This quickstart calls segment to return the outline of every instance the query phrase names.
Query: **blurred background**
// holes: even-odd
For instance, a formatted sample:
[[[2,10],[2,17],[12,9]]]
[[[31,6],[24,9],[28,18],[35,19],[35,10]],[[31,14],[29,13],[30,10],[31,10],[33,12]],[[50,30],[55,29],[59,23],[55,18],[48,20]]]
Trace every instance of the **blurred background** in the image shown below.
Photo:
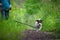
[[[43,21],[42,25],[43,24],[42,32],[43,31],[55,32],[59,39],[60,37],[60,0],[11,0],[12,10],[10,12],[10,16],[8,20],[1,20],[1,16],[0,19],[0,40],[21,40],[22,34],[23,31],[29,29],[33,29],[33,28],[27,25],[22,24],[15,21],[16,20],[20,22],[28,24],[34,26],[35,20],[41,18]]]

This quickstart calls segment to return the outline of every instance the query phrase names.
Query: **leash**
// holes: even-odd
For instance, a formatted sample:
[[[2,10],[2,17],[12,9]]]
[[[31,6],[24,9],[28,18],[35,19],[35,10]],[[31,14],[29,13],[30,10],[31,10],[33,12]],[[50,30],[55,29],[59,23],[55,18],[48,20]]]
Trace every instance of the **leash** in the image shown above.
[[[35,28],[34,26],[24,23],[20,22],[16,20],[15,21],[15,22],[20,23],[24,25],[25,25]]]

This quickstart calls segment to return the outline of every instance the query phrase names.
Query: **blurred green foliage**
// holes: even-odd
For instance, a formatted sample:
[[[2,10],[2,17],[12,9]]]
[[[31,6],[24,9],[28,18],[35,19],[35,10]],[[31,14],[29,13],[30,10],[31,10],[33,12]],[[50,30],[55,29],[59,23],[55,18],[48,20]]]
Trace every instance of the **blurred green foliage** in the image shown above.
[[[1,17],[0,20],[0,40],[21,40],[21,36],[23,31],[29,29],[34,29],[29,26],[25,25],[24,25],[20,23],[15,22],[15,20],[17,20],[21,22],[29,24],[33,26],[34,26],[34,24],[35,20],[41,18],[43,20],[43,24],[42,22],[43,26],[42,31],[49,31],[60,32],[60,0],[26,0],[24,4],[24,7],[23,8],[19,8],[14,1],[15,0],[12,0],[11,4],[12,2],[12,10],[10,12],[10,16],[8,20],[1,20]]]
[[[59,15],[60,11],[59,10],[60,6],[59,8],[60,5],[57,4],[59,4],[59,0],[37,0],[39,1],[35,0],[29,0],[31,1],[27,0],[26,1],[26,2],[25,6],[27,14],[31,15],[29,16],[33,15],[34,17],[31,19],[36,19],[34,20],[41,18],[42,18],[43,22],[43,29],[42,30],[46,31],[50,31],[55,30],[56,31],[57,20],[59,23],[60,21],[59,22],[60,19],[60,15],[59,17],[60,13]],[[59,27],[58,25],[57,27]]]

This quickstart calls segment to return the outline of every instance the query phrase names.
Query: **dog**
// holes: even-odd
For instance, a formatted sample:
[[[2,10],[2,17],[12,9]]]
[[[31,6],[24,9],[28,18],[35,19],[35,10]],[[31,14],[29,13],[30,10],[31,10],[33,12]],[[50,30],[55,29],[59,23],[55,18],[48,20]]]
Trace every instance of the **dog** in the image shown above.
[[[35,25],[36,30],[38,31],[42,29],[42,20],[40,19],[38,20],[36,20]]]

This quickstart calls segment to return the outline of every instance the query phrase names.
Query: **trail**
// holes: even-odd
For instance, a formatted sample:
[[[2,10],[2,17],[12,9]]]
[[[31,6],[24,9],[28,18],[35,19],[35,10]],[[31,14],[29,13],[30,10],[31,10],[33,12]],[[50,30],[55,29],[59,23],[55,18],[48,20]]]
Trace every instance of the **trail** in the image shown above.
[[[38,31],[38,32],[34,30],[27,30],[25,31],[24,31],[22,40],[55,40],[56,37],[55,36],[53,32],[46,32]]]

